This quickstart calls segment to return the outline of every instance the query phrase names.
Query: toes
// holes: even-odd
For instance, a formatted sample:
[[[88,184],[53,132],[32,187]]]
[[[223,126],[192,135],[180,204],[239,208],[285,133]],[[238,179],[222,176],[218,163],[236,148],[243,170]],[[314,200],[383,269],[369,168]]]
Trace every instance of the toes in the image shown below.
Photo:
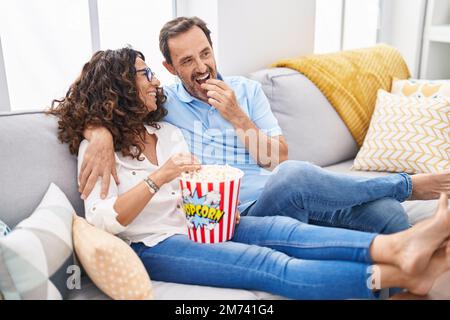
[[[447,244],[447,245],[445,249],[445,254],[446,258],[447,268],[448,270],[450,267],[450,242],[448,243]]]

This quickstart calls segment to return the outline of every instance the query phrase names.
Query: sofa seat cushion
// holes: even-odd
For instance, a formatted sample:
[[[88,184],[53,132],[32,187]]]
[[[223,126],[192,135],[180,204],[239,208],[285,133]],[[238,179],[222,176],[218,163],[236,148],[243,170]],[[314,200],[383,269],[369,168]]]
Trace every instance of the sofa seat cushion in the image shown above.
[[[155,300],[262,300],[285,299],[283,297],[270,294],[265,292],[240,289],[235,289],[181,284],[157,281],[152,280],[152,285],[154,297]],[[95,286],[95,284],[85,275],[81,280],[81,289],[77,290],[75,289],[70,292],[68,299],[71,300],[106,300],[111,299]]]
[[[402,203],[409,217],[410,223],[413,224],[417,223],[417,222],[433,215],[437,207],[438,201],[436,200],[422,201],[406,201]],[[340,173],[343,173],[356,176],[378,177],[394,173],[379,172],[365,171],[360,171],[352,170],[353,163],[354,159],[350,159],[350,160],[326,167],[325,169]]]

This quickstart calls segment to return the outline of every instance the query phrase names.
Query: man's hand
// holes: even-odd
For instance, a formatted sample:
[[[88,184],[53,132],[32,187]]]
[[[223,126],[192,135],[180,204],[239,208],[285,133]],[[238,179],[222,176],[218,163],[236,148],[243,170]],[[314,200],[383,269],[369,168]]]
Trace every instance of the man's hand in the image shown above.
[[[243,110],[240,107],[238,103],[234,92],[225,82],[215,79],[210,79],[200,86],[204,89],[207,90],[208,102],[219,111],[223,118],[230,122],[231,124],[239,126],[239,123],[250,120]]]
[[[271,137],[262,132],[240,107],[238,103],[234,92],[225,82],[215,79],[209,79],[200,86],[207,91],[208,102],[220,112],[221,116],[232,124],[238,137],[245,146],[247,150],[259,166],[270,170],[274,168],[283,161],[287,160],[288,150],[287,144],[282,136]]]
[[[82,199],[86,199],[96,184],[98,177],[102,177],[101,198],[104,199],[107,195],[110,182],[110,177],[112,174],[117,184],[120,184],[116,171],[114,149],[112,135],[106,128],[90,129],[89,136],[86,135],[90,143],[84,156],[79,175],[79,183],[80,181],[79,191]]]

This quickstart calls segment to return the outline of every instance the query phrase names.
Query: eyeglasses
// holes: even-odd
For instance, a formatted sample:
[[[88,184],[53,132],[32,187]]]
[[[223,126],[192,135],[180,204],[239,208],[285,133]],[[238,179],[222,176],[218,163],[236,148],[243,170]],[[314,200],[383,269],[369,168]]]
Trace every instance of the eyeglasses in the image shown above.
[[[151,82],[152,82],[153,78],[155,74],[148,66],[147,68],[138,70],[136,70],[136,73],[140,72],[144,72],[145,76],[146,76],[148,81]]]

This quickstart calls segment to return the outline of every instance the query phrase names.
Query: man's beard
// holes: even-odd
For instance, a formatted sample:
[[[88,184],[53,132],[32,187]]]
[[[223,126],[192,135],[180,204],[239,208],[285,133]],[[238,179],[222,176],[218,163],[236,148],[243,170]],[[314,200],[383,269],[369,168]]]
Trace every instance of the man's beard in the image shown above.
[[[196,79],[199,75],[200,74],[192,75],[188,82],[186,82],[178,73],[178,76],[180,79],[183,85],[186,90],[192,96],[206,103],[208,103],[208,99],[207,92],[203,89],[200,86]],[[208,66],[209,78],[207,79],[216,79],[217,77],[217,71],[209,67]]]

